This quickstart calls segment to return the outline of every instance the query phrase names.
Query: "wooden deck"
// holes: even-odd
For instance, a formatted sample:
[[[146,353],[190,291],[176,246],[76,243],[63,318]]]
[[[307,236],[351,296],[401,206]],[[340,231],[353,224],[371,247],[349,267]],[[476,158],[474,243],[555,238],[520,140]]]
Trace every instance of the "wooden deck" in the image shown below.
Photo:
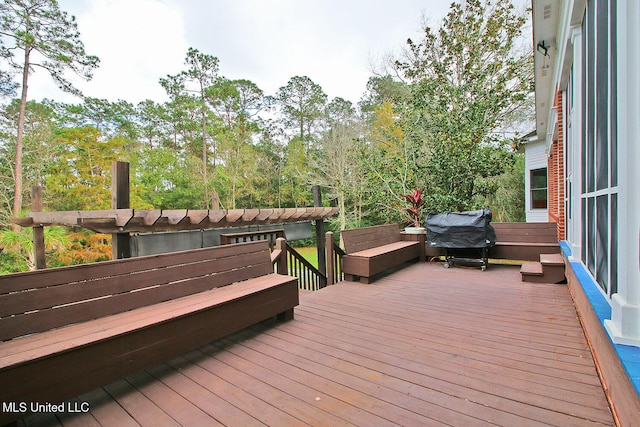
[[[422,426],[426,425],[583,426],[615,425],[566,286],[522,283],[517,267],[491,265],[487,271],[463,268],[444,269],[440,264],[412,264],[369,285],[344,282],[313,293],[303,293],[293,321],[282,324],[267,322],[77,398],[76,408],[88,401],[90,412],[59,416],[41,415],[28,417],[29,425],[101,425],[109,426],[220,425],[319,426],[355,425],[372,426],[395,425]]]

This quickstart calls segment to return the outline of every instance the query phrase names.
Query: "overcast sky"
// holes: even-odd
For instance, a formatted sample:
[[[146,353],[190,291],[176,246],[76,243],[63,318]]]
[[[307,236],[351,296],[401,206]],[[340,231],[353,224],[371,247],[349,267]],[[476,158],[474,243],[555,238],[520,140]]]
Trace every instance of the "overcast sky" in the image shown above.
[[[91,81],[76,84],[87,96],[115,101],[121,99],[135,104],[146,99],[162,102],[167,100],[158,78],[185,70],[184,60],[187,49],[193,47],[220,60],[220,75],[233,79],[245,78],[253,81],[268,95],[272,95],[294,75],[307,76],[320,85],[331,99],[338,96],[356,103],[365,91],[372,64],[379,63],[387,53],[402,50],[408,37],[418,38],[424,16],[431,25],[437,25],[449,9],[450,0],[132,0],[59,0],[61,9],[76,17],[81,37],[87,53],[98,56],[102,62]],[[78,99],[62,94],[44,71],[38,71],[32,77],[29,88],[29,99],[41,100],[47,98],[76,103]]]

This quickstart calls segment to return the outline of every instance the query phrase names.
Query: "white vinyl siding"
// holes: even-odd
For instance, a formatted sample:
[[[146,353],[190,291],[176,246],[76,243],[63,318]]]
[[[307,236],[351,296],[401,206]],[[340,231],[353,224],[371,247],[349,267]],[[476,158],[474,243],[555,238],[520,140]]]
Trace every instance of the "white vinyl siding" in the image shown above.
[[[547,168],[547,156],[545,150],[545,140],[539,140],[537,141],[530,142],[525,145],[525,185],[526,219],[527,222],[548,222],[548,209],[533,208],[532,195],[531,171]]]

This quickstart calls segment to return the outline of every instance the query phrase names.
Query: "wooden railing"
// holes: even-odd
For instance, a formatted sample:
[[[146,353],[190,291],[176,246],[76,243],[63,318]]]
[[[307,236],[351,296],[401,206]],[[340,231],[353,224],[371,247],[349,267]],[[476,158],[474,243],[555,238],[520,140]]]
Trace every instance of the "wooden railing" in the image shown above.
[[[287,263],[289,274],[298,278],[299,288],[307,290],[316,291],[327,286],[327,277],[315,267],[298,252],[286,242]]]
[[[342,269],[342,257],[347,254],[333,241],[333,232],[327,232],[326,235],[325,247],[326,251],[327,276],[327,284],[330,285],[337,283],[345,279]]]
[[[271,259],[274,266],[274,271],[280,274],[290,275],[298,278],[298,287],[301,289],[316,291],[327,285],[327,277],[302,256],[301,254],[288,244],[284,238],[278,238],[271,255]]]
[[[284,229],[274,229],[270,230],[264,230],[249,232],[232,233],[220,234],[221,245],[236,243],[239,243],[260,240],[267,240],[271,249],[275,248],[276,240],[279,238],[285,238]]]

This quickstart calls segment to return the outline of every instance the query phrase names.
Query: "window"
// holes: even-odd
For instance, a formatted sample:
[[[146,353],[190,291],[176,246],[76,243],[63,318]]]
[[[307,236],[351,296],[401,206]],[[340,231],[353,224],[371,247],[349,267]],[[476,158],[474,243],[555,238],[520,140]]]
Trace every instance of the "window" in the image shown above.
[[[547,209],[547,168],[541,168],[539,169],[531,170],[530,174],[531,194],[531,209]]]
[[[588,0],[585,17],[582,26],[583,81],[581,91],[583,97],[582,112],[584,130],[582,144],[583,160],[582,167],[583,179],[580,193],[582,201],[582,260],[604,292],[609,296],[617,291],[617,252],[618,228],[617,222],[618,206],[617,152],[616,65],[616,0]]]

